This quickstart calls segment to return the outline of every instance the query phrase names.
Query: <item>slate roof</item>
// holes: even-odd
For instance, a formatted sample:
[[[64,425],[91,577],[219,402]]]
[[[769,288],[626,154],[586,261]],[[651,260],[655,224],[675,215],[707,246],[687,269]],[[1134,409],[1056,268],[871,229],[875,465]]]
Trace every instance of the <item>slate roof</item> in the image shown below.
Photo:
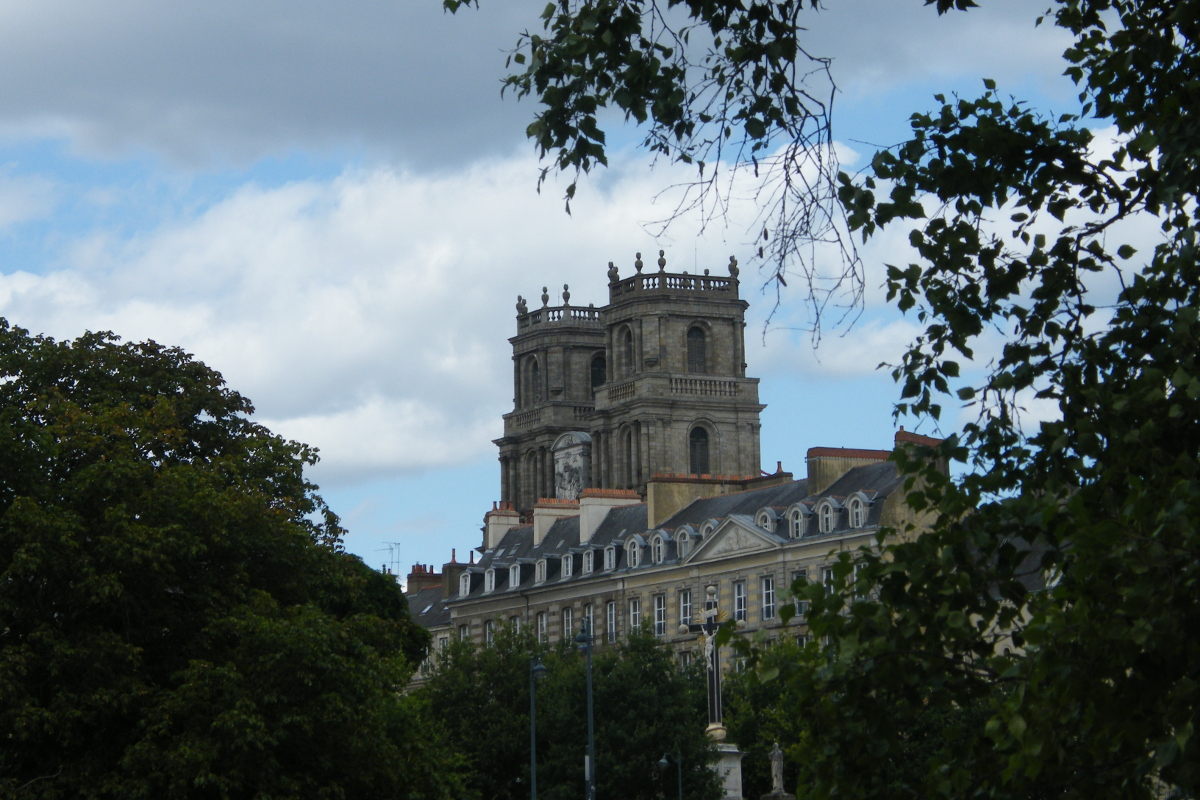
[[[450,611],[442,594],[441,584],[425,588],[407,597],[410,612],[415,621],[426,629],[448,625],[450,621]]]
[[[466,571],[473,576],[470,597],[484,596],[482,575],[489,569],[495,569],[495,587],[491,595],[517,588],[531,588],[535,581],[535,565],[539,559],[547,558],[547,575],[540,587],[549,587],[560,581],[587,580],[612,574],[613,570],[601,570],[598,562],[595,573],[582,575],[582,553],[589,549],[601,552],[610,544],[617,547],[617,572],[627,569],[623,544],[634,534],[648,538],[647,507],[645,503],[612,508],[587,543],[579,545],[579,516],[565,517],[554,522],[541,544],[533,546],[533,525],[514,527],[506,533],[494,549],[484,553],[479,562]],[[853,468],[821,493],[811,496],[805,480],[696,500],[665,521],[659,528],[673,533],[688,525],[697,530],[706,520],[733,518],[746,527],[756,527],[754,516],[764,507],[773,509],[782,518],[788,508],[799,502],[812,509],[824,498],[832,498],[842,502],[858,491],[871,501],[865,522],[866,527],[878,526],[883,508],[882,499],[900,486],[902,481],[893,462],[882,462]],[[569,553],[575,556],[573,575],[568,578],[560,577],[561,558]],[[842,518],[836,530],[824,534],[806,533],[802,539],[836,535],[849,529],[847,522]],[[673,536],[667,544],[664,564],[677,560],[677,546]],[[510,569],[514,564],[521,566],[519,585],[509,586]],[[782,524],[778,533],[759,530],[781,542],[790,541]],[[647,557],[637,568],[654,566]],[[450,600],[461,599],[456,593]]]

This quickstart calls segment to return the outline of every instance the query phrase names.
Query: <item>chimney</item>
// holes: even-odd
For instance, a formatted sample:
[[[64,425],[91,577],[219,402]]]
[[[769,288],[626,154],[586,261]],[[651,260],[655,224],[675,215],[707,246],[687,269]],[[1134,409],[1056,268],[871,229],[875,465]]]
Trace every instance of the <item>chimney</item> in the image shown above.
[[[412,595],[424,589],[441,585],[442,581],[442,576],[432,570],[431,565],[414,564],[407,578],[405,594]]]
[[[643,501],[636,491],[590,488],[582,491],[579,501],[580,526],[579,533],[580,538],[579,545],[589,541],[612,508],[638,504]]]
[[[455,550],[452,549],[452,557],[451,562],[444,563],[442,571],[442,580],[443,598],[449,597],[456,593],[458,589],[458,582],[460,577],[468,565],[457,562]]]
[[[493,503],[493,510],[485,514],[484,539],[484,552],[492,550],[496,547],[507,532],[520,524],[520,516],[509,502]]]
[[[877,463],[888,459],[892,451],[822,447],[808,449],[806,462],[808,477],[807,491],[810,496],[822,493],[853,468]]]
[[[535,547],[541,544],[553,524],[559,519],[579,515],[580,511],[579,501],[543,498],[538,500],[533,509],[533,543]]]

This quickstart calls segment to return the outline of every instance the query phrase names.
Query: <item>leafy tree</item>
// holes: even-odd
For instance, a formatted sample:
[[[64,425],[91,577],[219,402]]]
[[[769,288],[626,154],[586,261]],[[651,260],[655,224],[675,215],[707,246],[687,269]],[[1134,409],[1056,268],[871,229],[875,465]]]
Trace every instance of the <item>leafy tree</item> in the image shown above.
[[[538,797],[560,800],[579,797],[583,789],[583,758],[587,748],[585,658],[568,642],[553,648],[537,644],[528,632],[517,633],[507,627],[498,631],[492,647],[476,648],[468,642],[454,642],[442,654],[430,679],[417,693],[432,715],[441,720],[454,747],[466,755],[473,773],[469,783],[470,797],[521,800],[529,795],[529,679],[531,658],[540,657],[547,671],[537,688]],[[685,796],[713,800],[721,796],[706,734],[706,681],[698,667],[681,670],[671,650],[643,631],[616,646],[597,646],[593,656],[597,796],[648,800],[676,796],[677,778],[674,764],[665,773],[656,767],[665,752],[681,754]]]
[[[412,622],[397,585],[340,551],[338,522],[302,474],[316,454],[249,421],[249,401],[225,387],[220,375],[176,348],[120,342],[110,334],[88,334],[70,343],[35,336],[0,319],[0,740],[0,796],[24,798],[446,797],[455,784],[455,763],[425,730],[416,706],[397,693],[424,652],[428,636]]]
[[[897,413],[938,421],[947,402],[972,408],[978,416],[933,453],[903,452],[896,458],[910,474],[908,503],[938,519],[930,534],[842,557],[838,593],[808,586],[810,630],[830,643],[826,662],[784,673],[806,710],[808,789],[815,796],[1156,797],[1200,792],[1198,601],[1200,406],[1196,217],[1200,146],[1200,14],[1195,0],[1055,0],[1040,23],[1057,25],[1075,38],[1064,55],[1066,72],[1080,87],[1081,114],[1050,118],[1000,93],[990,80],[979,98],[938,97],[939,109],[912,116],[912,139],[875,155],[867,176],[837,178],[848,229],[866,238],[891,225],[913,226],[914,263],[887,267],[888,297],[926,327],[893,372],[902,389]],[[562,0],[546,8],[543,34],[520,40],[525,69],[507,80],[544,104],[530,133],[561,167],[602,163],[596,111],[612,103],[649,126],[652,147],[684,159],[698,129],[770,147],[814,112],[788,106],[788,76],[806,62],[797,43],[800,3],[710,0]],[[988,722],[935,761],[922,786],[897,787],[888,757],[920,718],[990,708]],[[714,36],[696,70],[670,68],[692,50],[663,51],[671,13]],[[690,104],[709,79],[718,82],[724,116]],[[814,229],[785,223],[773,234],[778,247],[813,239]],[[941,12],[971,7],[970,0],[926,0]],[[1035,400],[1054,409],[1042,419],[1022,419]],[[1154,246],[1139,254],[1129,238],[1138,227]],[[1118,134],[1114,143],[1096,141],[1092,129],[1112,125]],[[936,467],[942,458],[963,465],[953,480]],[[999,353],[981,365],[977,353]]]

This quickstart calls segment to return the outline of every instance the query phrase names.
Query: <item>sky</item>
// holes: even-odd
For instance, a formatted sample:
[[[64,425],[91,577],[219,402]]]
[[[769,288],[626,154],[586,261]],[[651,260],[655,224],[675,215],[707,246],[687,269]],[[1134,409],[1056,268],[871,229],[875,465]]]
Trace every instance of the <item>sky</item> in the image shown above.
[[[345,547],[370,563],[406,573],[414,562],[438,565],[479,545],[482,516],[499,494],[495,439],[512,404],[510,347],[517,294],[536,299],[546,285],[555,305],[569,283],[573,304],[605,303],[608,261],[630,275],[636,252],[666,251],[669,270],[724,272],[730,254],[749,264],[753,207],[736,203],[723,225],[683,218],[658,237],[652,224],[671,209],[659,193],[685,173],[647,159],[634,129],[614,129],[609,167],[584,180],[568,217],[558,183],[536,190],[539,161],[523,134],[536,106],[499,96],[505,56],[521,30],[536,25],[544,0],[481,0],[480,8],[444,14],[439,0],[214,0],[192,4],[125,0],[0,2],[0,200],[0,316],[31,331],[65,339],[93,329],[182,347],[217,370],[256,406],[256,419],[282,435],[318,446],[322,460],[310,473],[348,530]],[[831,0],[806,19],[809,52],[834,58],[834,132],[844,167],[861,169],[876,148],[904,140],[909,114],[936,108],[935,92],[980,93],[984,76],[1049,113],[1074,111],[1076,91],[1062,75],[1067,39],[1055,28],[1034,24],[1046,0],[980,0],[982,9],[940,16],[917,0]],[[853,325],[828,330],[814,350],[800,292],[785,293],[772,325],[765,324],[775,298],[758,275],[742,273],[742,296],[748,300],[747,374],[761,378],[763,467],[804,473],[804,453],[812,446],[889,447],[895,429],[891,411],[898,393],[882,363],[897,358],[919,327],[887,306],[881,288],[884,264],[907,258],[902,230],[873,239],[862,251],[867,279],[865,306]]]

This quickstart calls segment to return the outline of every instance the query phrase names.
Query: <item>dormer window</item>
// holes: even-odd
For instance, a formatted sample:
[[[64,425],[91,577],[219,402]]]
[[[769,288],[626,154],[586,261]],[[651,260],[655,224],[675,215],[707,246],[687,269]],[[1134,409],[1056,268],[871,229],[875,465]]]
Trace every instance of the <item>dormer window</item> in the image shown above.
[[[664,562],[665,558],[665,544],[661,536],[654,536],[651,543],[651,560],[653,564],[660,564]]]
[[[561,567],[561,578],[568,578],[572,576],[573,572],[573,555],[567,554],[562,558]]]
[[[827,501],[820,506],[819,513],[819,528],[821,533],[828,533],[832,531],[834,527],[835,518],[834,511],[832,504]]]
[[[547,577],[547,562],[545,559],[541,559],[536,562],[535,573],[535,583],[544,583]]]
[[[799,509],[795,509],[788,515],[788,530],[790,539],[800,539],[803,533],[803,518],[802,513]]]
[[[635,540],[631,540],[626,544],[627,558],[627,565],[631,568],[640,566],[640,548]]]
[[[849,524],[851,528],[860,528],[864,526],[866,520],[865,505],[859,497],[854,497],[848,505],[849,519]]]
[[[459,593],[460,597],[466,597],[470,592],[471,577],[470,573],[464,573],[460,576],[459,583]]]
[[[583,555],[583,561],[582,570],[583,574],[591,574],[594,569],[594,558],[595,554],[593,550],[588,550]]]
[[[495,590],[495,569],[489,569],[485,571],[484,582],[484,592],[491,592]]]
[[[690,553],[691,547],[691,538],[686,534],[677,534],[677,548],[678,554],[681,559],[685,557]]]
[[[521,568],[519,564],[513,564],[509,570],[509,584],[510,588],[515,588],[519,586],[521,582]]]
[[[771,532],[775,531],[777,515],[773,509],[765,508],[760,510],[756,516],[755,522],[759,527]]]
[[[616,555],[616,548],[611,546],[605,549],[604,554],[604,569],[607,571],[615,569]]]

